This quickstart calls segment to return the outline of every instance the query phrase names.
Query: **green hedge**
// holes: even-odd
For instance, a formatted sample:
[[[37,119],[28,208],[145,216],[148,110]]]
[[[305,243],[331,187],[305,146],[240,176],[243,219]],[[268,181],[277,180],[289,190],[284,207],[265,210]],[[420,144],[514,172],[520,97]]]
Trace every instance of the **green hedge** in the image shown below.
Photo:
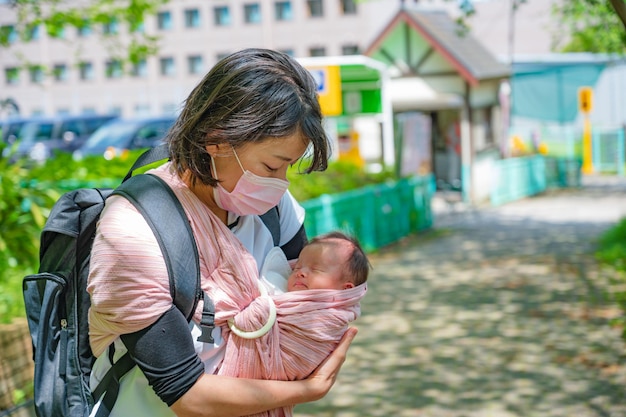
[[[2,196],[0,203],[0,322],[8,322],[13,317],[24,315],[21,291],[21,283],[24,276],[35,271],[38,266],[39,237],[42,228],[53,204],[63,193],[71,189],[83,187],[113,187],[119,183],[125,175],[140,151],[130,152],[127,158],[108,161],[100,157],[91,157],[76,162],[70,155],[60,154],[40,165],[23,160],[9,163],[9,158],[0,158],[0,192]],[[367,174],[354,165],[334,161],[325,172],[308,175],[299,174],[296,166],[287,174],[291,183],[290,190],[298,200],[303,201],[325,194],[331,194],[382,182],[393,177],[391,173]]]

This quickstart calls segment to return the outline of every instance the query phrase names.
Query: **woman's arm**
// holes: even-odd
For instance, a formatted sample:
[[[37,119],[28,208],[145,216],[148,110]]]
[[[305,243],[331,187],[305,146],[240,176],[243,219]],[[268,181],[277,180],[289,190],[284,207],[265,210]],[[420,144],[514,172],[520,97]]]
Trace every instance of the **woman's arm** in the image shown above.
[[[347,351],[357,332],[356,328],[350,328],[346,333],[335,350],[307,379],[299,381],[280,381],[241,379],[207,374],[202,375],[192,387],[170,407],[178,417],[239,416],[252,414],[276,408],[318,400],[327,394],[335,382],[341,367],[346,357]]]

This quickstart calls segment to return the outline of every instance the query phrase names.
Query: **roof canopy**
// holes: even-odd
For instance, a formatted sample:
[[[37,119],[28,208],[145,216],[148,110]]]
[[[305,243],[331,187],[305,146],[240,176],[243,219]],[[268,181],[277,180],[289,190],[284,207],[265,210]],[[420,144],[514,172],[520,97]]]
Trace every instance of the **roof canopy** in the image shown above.
[[[392,75],[405,77],[418,76],[425,79],[446,76],[459,76],[471,85],[477,85],[481,80],[507,78],[510,73],[508,66],[500,62],[491,54],[469,33],[464,33],[462,29],[445,11],[415,9],[401,9],[366,51],[365,55],[370,56],[387,64],[394,69]]]

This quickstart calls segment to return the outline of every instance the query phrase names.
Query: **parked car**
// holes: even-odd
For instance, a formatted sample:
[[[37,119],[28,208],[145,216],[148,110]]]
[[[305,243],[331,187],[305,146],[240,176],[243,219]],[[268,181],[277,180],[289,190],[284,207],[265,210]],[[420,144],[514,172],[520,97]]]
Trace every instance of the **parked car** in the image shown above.
[[[121,156],[125,152],[131,150],[155,147],[162,142],[169,130],[176,120],[175,116],[158,116],[154,117],[147,117],[135,119],[118,119],[105,124],[92,134],[86,141],[83,146],[73,153],[76,160],[88,155],[101,155],[106,159],[112,159]]]
[[[25,123],[19,131],[20,138],[15,157],[20,157],[24,156],[37,161],[42,161],[50,157],[56,152],[66,152],[70,153],[82,146],[87,137],[106,122],[116,119],[117,115],[58,115],[60,116],[34,118]]]
[[[1,143],[11,145],[19,139],[19,135],[20,131],[25,124],[32,119],[23,117],[12,117],[0,122]]]

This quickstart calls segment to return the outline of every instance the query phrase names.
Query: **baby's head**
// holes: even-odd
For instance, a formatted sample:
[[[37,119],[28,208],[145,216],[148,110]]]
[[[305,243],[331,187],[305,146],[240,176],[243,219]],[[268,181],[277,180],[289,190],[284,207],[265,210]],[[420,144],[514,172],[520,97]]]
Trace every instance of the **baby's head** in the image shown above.
[[[369,272],[370,264],[358,241],[352,237],[340,232],[331,232],[314,238],[304,247],[291,275],[288,279],[288,291],[311,289],[345,289],[352,288],[366,282]]]

